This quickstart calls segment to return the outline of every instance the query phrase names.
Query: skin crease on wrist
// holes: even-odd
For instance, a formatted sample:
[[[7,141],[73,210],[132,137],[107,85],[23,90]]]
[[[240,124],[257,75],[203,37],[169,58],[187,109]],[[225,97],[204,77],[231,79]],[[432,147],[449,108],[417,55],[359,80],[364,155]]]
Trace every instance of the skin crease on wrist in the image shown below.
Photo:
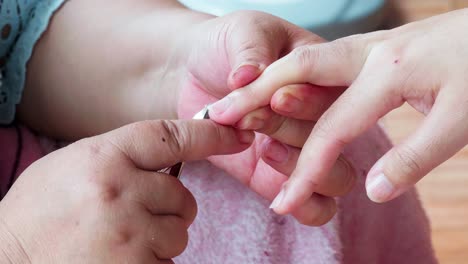
[[[181,37],[190,25],[208,19],[207,15],[188,10],[176,1],[171,0],[145,1],[109,1],[76,0],[68,2],[55,14],[47,31],[38,42],[28,65],[28,74],[22,100],[18,108],[18,116],[27,125],[49,136],[71,140],[104,132],[128,123],[146,119],[172,119],[177,117],[177,98],[178,90],[177,69],[168,64]]]

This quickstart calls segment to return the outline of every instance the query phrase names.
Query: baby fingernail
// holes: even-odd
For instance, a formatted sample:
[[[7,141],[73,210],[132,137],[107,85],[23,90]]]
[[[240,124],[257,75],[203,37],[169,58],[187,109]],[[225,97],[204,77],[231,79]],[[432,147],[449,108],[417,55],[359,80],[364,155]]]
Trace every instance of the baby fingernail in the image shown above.
[[[239,88],[244,86],[251,82],[257,78],[260,72],[259,71],[259,65],[253,64],[243,64],[237,68],[234,72],[232,76],[233,81],[234,80],[236,88]]]
[[[281,97],[277,106],[276,105],[277,110],[279,110],[286,113],[295,113],[301,110],[302,106],[302,101],[292,95],[286,94],[282,96]]]
[[[366,187],[367,191],[367,194],[370,199],[375,202],[380,203],[384,202],[391,198],[391,197],[395,191],[395,187],[394,186],[383,173],[381,173],[373,179],[369,183]]]
[[[251,144],[253,141],[255,137],[255,134],[253,132],[249,131],[245,131],[237,130],[236,132],[240,143],[245,144]]]
[[[221,115],[229,108],[232,103],[232,99],[231,96],[226,96],[224,98],[209,106],[209,112],[217,115]]]
[[[289,156],[289,150],[281,143],[276,141],[272,141],[274,142],[271,142],[266,146],[264,154],[266,158],[278,163],[283,163],[287,161]]]
[[[258,130],[262,129],[265,125],[265,121],[261,119],[257,118],[245,118],[236,124],[236,127],[243,130]]]
[[[273,201],[269,208],[272,209],[274,209],[279,206],[284,198],[285,194],[284,188],[282,188],[278,195],[276,197]]]

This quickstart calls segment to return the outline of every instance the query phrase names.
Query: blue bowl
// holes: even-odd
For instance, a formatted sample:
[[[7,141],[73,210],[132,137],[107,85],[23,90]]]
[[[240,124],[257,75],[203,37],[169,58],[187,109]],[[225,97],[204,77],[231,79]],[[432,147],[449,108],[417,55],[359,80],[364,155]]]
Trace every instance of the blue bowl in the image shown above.
[[[275,15],[316,33],[328,39],[333,39],[344,36],[374,30],[382,23],[384,16],[384,12],[385,0],[223,0],[178,0],[183,4],[192,9],[219,16],[238,10],[256,10],[266,12]]]

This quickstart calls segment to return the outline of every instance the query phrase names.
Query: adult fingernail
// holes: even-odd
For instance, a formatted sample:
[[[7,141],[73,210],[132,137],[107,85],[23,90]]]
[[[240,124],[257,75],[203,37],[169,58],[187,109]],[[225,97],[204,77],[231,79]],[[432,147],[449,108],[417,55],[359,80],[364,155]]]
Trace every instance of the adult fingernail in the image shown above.
[[[269,208],[272,209],[274,209],[278,207],[281,203],[284,198],[285,194],[285,192],[284,188],[282,188],[278,195],[276,197],[271,204]]]
[[[287,161],[289,156],[289,151],[285,145],[281,143],[276,141],[272,141],[266,146],[264,154],[266,158],[278,163],[283,163]]]
[[[245,144],[251,144],[253,141],[255,137],[255,135],[253,132],[249,131],[247,131],[237,130],[236,132],[240,143]]]
[[[288,113],[295,113],[299,111],[301,111],[303,103],[302,101],[295,97],[289,94],[283,94],[279,100],[278,104],[276,105],[276,109],[283,112]]]
[[[213,104],[208,107],[210,113],[213,113],[217,115],[221,115],[229,108],[232,103],[232,99],[229,95],[227,96]]]
[[[236,124],[236,127],[243,130],[258,130],[262,129],[265,125],[265,121],[261,119],[257,118],[246,118],[244,119],[243,119]]]
[[[373,180],[372,179],[366,187],[368,197],[373,201],[377,203],[381,203],[386,201],[389,200],[395,191],[395,187],[394,186],[383,173],[378,174]]]

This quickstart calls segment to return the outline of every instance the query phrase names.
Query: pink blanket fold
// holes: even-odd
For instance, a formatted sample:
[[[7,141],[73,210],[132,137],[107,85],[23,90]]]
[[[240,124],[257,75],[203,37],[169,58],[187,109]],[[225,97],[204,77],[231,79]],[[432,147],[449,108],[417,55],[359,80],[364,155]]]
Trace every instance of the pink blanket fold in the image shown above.
[[[345,154],[357,170],[360,176],[352,193],[340,199],[338,215],[329,223],[321,227],[309,227],[300,225],[291,217],[278,216],[268,209],[269,203],[224,173],[207,162],[197,162],[188,164],[182,177],[183,182],[193,193],[197,200],[199,211],[197,218],[189,230],[190,240],[187,250],[179,257],[175,258],[176,263],[204,264],[217,263],[263,263],[267,264],[310,263],[324,263],[328,264],[341,263],[387,263],[392,264],[396,263],[427,264],[436,263],[430,241],[430,231],[428,221],[414,190],[391,202],[381,205],[374,204],[367,199],[364,187],[365,175],[377,158],[387,151],[391,146],[384,133],[378,128],[374,128],[346,149]],[[0,178],[5,178],[12,173],[19,146],[18,135],[16,128],[0,128]],[[34,135],[26,129],[21,128],[22,148],[16,175],[47,151]],[[55,145],[46,144],[48,148]],[[7,187],[2,185],[2,191]]]
[[[436,263],[431,244],[429,223],[417,195],[415,189],[391,202],[380,205],[373,203],[367,198],[364,186],[365,176],[375,161],[392,146],[380,128],[375,127],[348,147],[344,154],[357,170],[359,174],[356,188],[348,195],[340,199],[338,214],[332,221],[321,227],[309,227],[300,225],[290,216],[278,216],[268,209],[269,203],[249,190],[222,171],[205,162],[192,163],[187,166],[181,179],[193,193],[198,203],[199,212],[194,224],[190,228],[190,240],[188,249],[174,261],[181,264],[244,263],[286,264],[291,263],[324,263],[329,264],[340,263],[361,264],[374,263],[385,264],[408,263],[415,264],[422,263],[427,264]]]

